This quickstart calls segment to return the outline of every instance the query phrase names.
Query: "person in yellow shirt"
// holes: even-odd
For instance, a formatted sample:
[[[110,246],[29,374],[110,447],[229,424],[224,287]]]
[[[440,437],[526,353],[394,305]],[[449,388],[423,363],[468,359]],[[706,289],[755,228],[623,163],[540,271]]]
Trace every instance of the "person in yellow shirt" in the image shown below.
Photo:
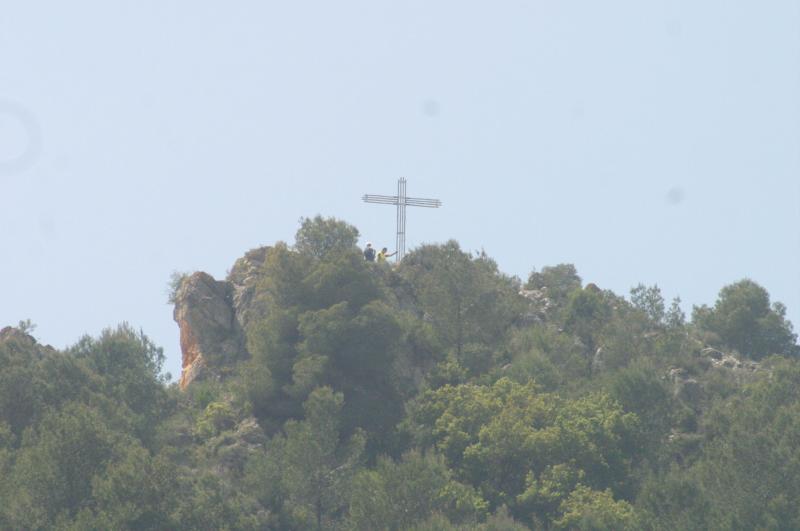
[[[385,263],[389,257],[393,256],[396,254],[396,250],[394,253],[388,253],[388,249],[385,247],[378,253],[377,258],[377,262],[380,263]]]

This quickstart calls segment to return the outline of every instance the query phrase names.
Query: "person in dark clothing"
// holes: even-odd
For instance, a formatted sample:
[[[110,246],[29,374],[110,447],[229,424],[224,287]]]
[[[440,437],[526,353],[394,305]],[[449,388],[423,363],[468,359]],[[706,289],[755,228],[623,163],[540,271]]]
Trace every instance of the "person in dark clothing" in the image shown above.
[[[367,242],[366,247],[363,254],[366,261],[370,262],[374,262],[376,257],[376,254],[371,242]]]

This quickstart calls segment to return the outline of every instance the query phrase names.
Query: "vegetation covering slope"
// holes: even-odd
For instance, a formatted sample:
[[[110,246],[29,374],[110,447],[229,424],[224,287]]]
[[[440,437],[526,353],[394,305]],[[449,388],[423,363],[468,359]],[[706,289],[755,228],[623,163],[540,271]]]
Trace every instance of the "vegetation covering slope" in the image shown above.
[[[722,288],[715,305],[696,307],[688,323],[676,300],[668,307],[656,286],[635,286],[626,298],[582,281],[574,267],[565,263],[532,272],[526,282],[504,275],[487,255],[464,252],[456,242],[423,246],[410,253],[398,267],[365,262],[356,246],[358,230],[342,221],[317,217],[303,220],[294,245],[278,243],[269,249],[259,271],[245,329],[248,357],[180,390],[162,377],[163,353],[143,334],[123,324],[61,352],[38,344],[24,330],[7,328],[0,335],[0,529],[291,529],[420,530],[475,529],[800,529],[800,365],[797,339],[780,303],[771,303],[767,291],[749,279]]]

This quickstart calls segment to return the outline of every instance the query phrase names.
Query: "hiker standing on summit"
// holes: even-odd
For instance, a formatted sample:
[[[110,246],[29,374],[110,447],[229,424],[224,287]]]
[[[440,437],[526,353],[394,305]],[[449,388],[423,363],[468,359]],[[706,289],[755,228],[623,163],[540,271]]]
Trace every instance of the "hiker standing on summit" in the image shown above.
[[[367,242],[366,247],[363,253],[364,255],[365,260],[369,262],[374,262],[375,260],[376,254],[371,242]]]
[[[385,263],[387,258],[388,258],[397,254],[397,252],[392,253],[388,253],[388,249],[385,247],[378,253],[377,258],[377,262],[380,263]]]

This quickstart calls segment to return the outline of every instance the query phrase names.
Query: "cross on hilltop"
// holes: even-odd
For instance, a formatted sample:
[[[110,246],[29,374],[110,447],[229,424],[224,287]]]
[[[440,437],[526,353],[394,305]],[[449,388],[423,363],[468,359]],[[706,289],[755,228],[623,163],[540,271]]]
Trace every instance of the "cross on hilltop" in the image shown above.
[[[406,215],[406,206],[416,206],[430,208],[437,208],[442,205],[441,201],[437,199],[420,198],[406,197],[406,179],[401,177],[398,181],[398,190],[397,195],[392,196],[365,194],[362,198],[364,202],[382,204],[396,205],[397,209],[397,231],[396,254],[396,262],[399,263],[402,259],[405,253]]]

